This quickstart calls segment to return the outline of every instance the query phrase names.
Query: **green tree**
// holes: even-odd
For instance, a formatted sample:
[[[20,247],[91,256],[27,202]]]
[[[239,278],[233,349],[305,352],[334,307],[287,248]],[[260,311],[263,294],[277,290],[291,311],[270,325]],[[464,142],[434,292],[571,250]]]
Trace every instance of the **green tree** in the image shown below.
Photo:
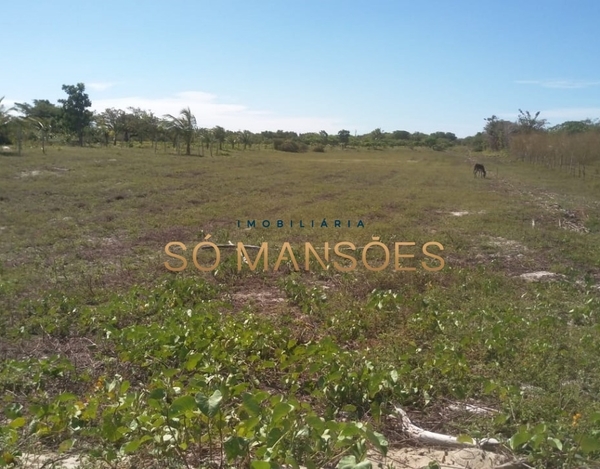
[[[0,98],[0,143],[4,144],[11,142],[7,135],[7,131],[8,125],[11,120],[10,112],[14,110],[14,108],[8,108],[2,104],[4,97]]]
[[[92,104],[88,96],[85,92],[85,86],[82,82],[76,85],[63,85],[61,89],[67,93],[67,99],[60,99],[59,101],[63,106],[63,121],[66,130],[74,133],[78,136],[79,145],[83,146],[84,129],[89,126],[92,120],[93,113],[87,109]]]
[[[47,100],[40,100],[34,99],[33,104],[23,103],[15,103],[15,108],[27,118],[44,119],[50,122],[54,128],[58,128],[62,115],[62,109],[54,104]]]
[[[46,118],[39,118],[31,117],[26,119],[33,125],[35,130],[39,133],[42,145],[42,151],[45,155],[45,143],[51,130],[51,125],[50,121]]]
[[[479,152],[483,151],[485,146],[485,138],[483,132],[479,132],[474,136],[470,136],[462,139],[461,143],[467,146],[474,151]]]
[[[42,142],[42,149],[45,154],[45,142],[55,133],[60,131],[61,127],[63,112],[61,108],[47,100],[40,100],[34,99],[33,104],[23,103],[15,103],[15,109],[23,114],[23,121],[29,125],[39,136]]]
[[[102,136],[104,140],[104,145],[108,146],[111,134],[111,130],[106,121],[102,113],[100,114],[94,114],[93,121],[96,127]]]
[[[537,119],[540,113],[540,111],[537,112],[533,118],[529,111],[523,111],[519,108],[519,114],[517,122],[518,127],[520,132],[526,133],[526,134],[534,132],[543,131],[547,123],[547,119]]]
[[[180,111],[180,117],[175,117],[169,114],[165,116],[169,123],[169,128],[174,131],[177,136],[183,137],[186,145],[186,155],[191,155],[191,146],[196,129],[196,120],[189,107]]]
[[[383,142],[384,133],[382,132],[381,128],[377,128],[370,133],[370,136],[373,143],[373,147],[376,148]]]
[[[124,130],[124,118],[125,114],[123,110],[111,108],[107,108],[105,111],[100,114],[100,118],[103,124],[108,130],[113,139],[113,145],[116,146],[117,142],[118,135]]]
[[[203,145],[204,148],[205,145],[207,149],[210,149],[210,155],[212,158],[212,146],[215,140],[213,132],[213,130],[205,128],[201,128],[198,132],[200,136],[201,141]],[[204,156],[204,149],[202,155]]]
[[[213,128],[213,134],[214,138],[218,143],[219,144],[218,149],[222,151],[222,145],[226,138],[226,132],[224,128],[219,126],[217,126]]]
[[[150,139],[154,145],[158,132],[158,118],[151,112],[133,107],[128,107],[130,113],[127,114],[127,121],[129,129],[129,137],[137,137],[141,145],[142,145],[144,141]]]
[[[516,128],[515,124],[509,121],[501,120],[494,115],[492,117],[484,119],[487,123],[484,128],[484,132],[486,135],[488,142],[488,147],[494,151],[499,151],[508,147],[511,136],[514,135]]]
[[[227,143],[231,145],[231,150],[235,149],[235,146],[238,142],[239,134],[232,131],[226,131],[226,139]]]
[[[553,127],[550,130],[554,132],[565,132],[568,134],[572,134],[585,132],[594,129],[594,123],[589,119],[581,121],[567,121]]]
[[[397,140],[409,140],[411,135],[410,132],[401,130],[395,130],[397,131],[392,132],[392,138],[393,138]]]
[[[444,139],[449,141],[450,142],[456,141],[457,139],[456,135],[454,133],[448,132],[443,132],[439,131],[431,134],[430,136],[435,138],[438,139]]]
[[[252,147],[253,139],[253,135],[250,131],[246,130],[244,130],[240,135],[240,140],[243,145],[243,149],[246,150],[247,146],[248,146]]]
[[[344,148],[348,145],[350,137],[350,131],[342,129],[338,133],[338,135],[339,141],[342,146],[342,148]]]

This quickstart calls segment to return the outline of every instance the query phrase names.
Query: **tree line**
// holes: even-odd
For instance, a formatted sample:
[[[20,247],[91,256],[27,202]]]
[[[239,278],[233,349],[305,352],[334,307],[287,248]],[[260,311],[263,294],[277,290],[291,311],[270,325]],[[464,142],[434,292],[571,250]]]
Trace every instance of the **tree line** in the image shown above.
[[[485,119],[485,125],[483,131],[472,137],[468,137],[463,141],[475,151],[481,151],[486,150],[510,155],[518,160],[534,164],[540,164],[550,168],[562,170],[577,176],[585,177],[590,165],[596,165],[600,163],[600,121],[588,119],[579,121],[567,121],[555,126],[549,126],[548,120],[540,118],[540,111],[534,114],[520,109],[516,122],[500,119],[495,115]]]
[[[494,115],[485,119],[484,130],[473,136],[459,139],[451,132],[435,132],[430,134],[400,130],[385,132],[380,127],[361,136],[344,129],[330,135],[326,131],[303,133],[281,130],[256,133],[248,131],[231,131],[219,126],[208,128],[198,127],[195,117],[189,108],[182,109],[178,115],[155,116],[151,111],[130,107],[125,110],[112,108],[97,113],[90,110],[92,104],[83,83],[61,86],[67,97],[55,104],[43,99],[34,99],[32,103],[17,103],[9,109],[0,102],[0,145],[18,143],[20,149],[22,141],[40,142],[43,152],[48,142],[53,143],[87,145],[152,145],[156,151],[159,144],[173,146],[180,153],[218,154],[225,149],[245,150],[256,146],[289,152],[322,151],[331,146],[377,149],[402,146],[412,147],[426,147],[440,151],[456,145],[466,145],[475,151],[506,152],[521,160],[559,168],[585,175],[585,167],[594,161],[600,161],[600,123],[589,120],[569,121],[549,128],[547,120],[539,117],[540,111],[533,115],[528,111],[520,110],[516,122],[500,119]]]
[[[62,89],[67,96],[56,104],[44,99],[35,99],[30,103],[16,103],[10,110],[3,106],[0,97],[0,144],[5,145],[25,141],[39,141],[44,152],[46,144],[56,142],[83,145],[89,144],[116,145],[152,144],[156,148],[161,143],[165,145],[170,144],[186,155],[190,155],[196,146],[203,156],[206,149],[212,156],[213,148],[217,153],[227,148],[243,150],[262,145],[284,151],[300,152],[309,150],[322,151],[328,146],[380,148],[402,146],[423,146],[443,150],[459,142],[455,134],[448,132],[437,132],[430,134],[400,130],[385,133],[380,127],[364,135],[352,134],[349,130],[343,129],[331,135],[325,131],[304,133],[279,130],[254,133],[247,130],[241,131],[227,130],[220,126],[209,128],[198,128],[195,117],[189,108],[182,109],[179,115],[156,116],[150,111],[129,106],[126,110],[111,108],[95,113],[90,110],[92,104],[82,82],[75,85],[63,85]]]

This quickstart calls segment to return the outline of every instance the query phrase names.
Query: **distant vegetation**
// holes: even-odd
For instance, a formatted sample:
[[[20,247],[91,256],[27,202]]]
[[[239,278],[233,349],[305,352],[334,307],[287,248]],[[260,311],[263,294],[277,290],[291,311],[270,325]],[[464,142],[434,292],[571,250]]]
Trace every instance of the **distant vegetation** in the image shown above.
[[[472,137],[466,138],[462,141],[475,151],[489,150],[495,152],[502,152],[522,161],[564,171],[576,176],[583,177],[591,175],[586,169],[600,161],[600,121],[588,119],[581,121],[568,121],[550,128],[546,119],[539,119],[539,111],[533,117],[530,112],[519,110],[520,113],[516,122],[498,119],[495,115],[485,119],[486,123],[483,131]],[[594,175],[598,174],[596,169]]]
[[[539,111],[533,116],[527,111],[521,111],[516,122],[503,120],[494,115],[484,119],[486,123],[482,131],[473,136],[460,139],[453,133],[440,131],[429,134],[399,130],[385,132],[380,127],[364,135],[352,135],[349,130],[342,129],[336,134],[329,134],[325,131],[304,133],[280,130],[254,133],[247,130],[239,131],[227,130],[219,126],[212,128],[199,128],[190,108],[182,109],[179,116],[167,115],[159,117],[148,111],[133,107],[125,110],[110,108],[100,113],[93,113],[87,109],[92,105],[82,82],[75,85],[62,85],[68,99],[61,99],[58,106],[44,99],[34,99],[32,104],[20,103],[9,109],[0,102],[0,145],[18,143],[20,149],[22,141],[39,141],[44,152],[46,142],[63,144],[76,143],[80,145],[112,145],[141,146],[150,141],[155,149],[160,145],[171,145],[180,153],[201,155],[219,153],[226,148],[234,149],[271,148],[280,151],[296,153],[310,151],[323,152],[328,147],[380,149],[399,147],[426,147],[440,152],[456,145],[465,145],[474,151],[505,152],[523,161],[560,169],[579,176],[586,176],[586,167],[600,159],[600,122],[588,119],[583,121],[569,121],[550,128],[546,119],[539,119]],[[13,116],[10,111],[17,111],[20,116]]]
[[[325,151],[327,147],[360,147],[376,149],[405,146],[410,147],[427,147],[437,150],[443,150],[460,142],[454,133],[446,132],[436,132],[430,135],[419,132],[412,133],[402,130],[384,132],[380,127],[365,135],[352,135],[349,130],[342,129],[335,134],[329,134],[325,131],[304,133],[280,130],[254,133],[247,130],[239,131],[227,130],[219,126],[212,128],[199,128],[189,108],[182,109],[179,116],[167,115],[160,117],[140,108],[130,107],[125,110],[111,108],[99,113],[90,112],[91,103],[83,82],[73,86],[62,85],[67,97],[56,104],[44,99],[34,99],[32,103],[18,103],[12,108],[8,109],[4,106],[0,108],[0,144],[18,144],[24,141],[39,142],[45,152],[45,142],[61,144],[75,143],[79,145],[116,145],[136,146],[151,142],[154,147],[170,145],[187,155],[196,154],[202,155],[217,153],[227,148],[234,149],[271,148],[286,152]]]

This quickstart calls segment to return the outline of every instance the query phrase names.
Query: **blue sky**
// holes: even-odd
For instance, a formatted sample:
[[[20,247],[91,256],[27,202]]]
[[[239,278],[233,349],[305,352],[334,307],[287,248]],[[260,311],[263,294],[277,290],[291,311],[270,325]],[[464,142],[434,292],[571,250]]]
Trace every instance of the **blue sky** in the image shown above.
[[[539,114],[553,125],[566,121],[600,117],[600,0],[561,1],[473,0],[440,1],[236,0],[112,1],[23,0],[3,3],[0,35],[3,45],[0,96],[5,96],[5,104],[44,98],[54,102],[65,96],[60,86],[84,82],[94,109],[140,107],[159,114],[175,114],[189,105],[202,128],[220,125],[230,130],[290,130],[301,132],[325,130],[332,134],[344,128],[362,135],[375,129],[430,132],[445,131],[464,137],[483,130],[484,118],[494,115],[515,121],[519,108]]]

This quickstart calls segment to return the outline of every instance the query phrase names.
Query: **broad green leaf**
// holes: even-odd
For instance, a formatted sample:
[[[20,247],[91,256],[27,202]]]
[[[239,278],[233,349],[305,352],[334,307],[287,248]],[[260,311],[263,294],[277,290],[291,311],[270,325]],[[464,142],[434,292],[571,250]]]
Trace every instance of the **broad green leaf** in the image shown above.
[[[510,448],[514,450],[518,448],[524,444],[528,442],[531,437],[531,436],[527,430],[521,430],[510,438],[509,443]]]
[[[220,408],[220,404],[222,401],[222,395],[221,391],[217,390],[210,396],[212,397],[208,398],[204,395],[200,393],[196,394],[195,402],[196,402],[198,407],[203,414],[211,419],[215,415],[216,415]]]
[[[591,452],[600,451],[600,440],[598,437],[594,437],[589,435],[583,435],[576,439],[576,440],[580,446],[582,452],[586,454]]]
[[[550,442],[551,440],[559,451],[562,451],[563,445],[562,447],[562,443],[559,439],[555,438],[548,438]]]
[[[227,439],[224,443],[224,447],[225,453],[228,459],[232,460],[246,455],[248,451],[248,441],[244,438],[238,436],[234,436]]]
[[[23,417],[18,417],[10,422],[8,426],[13,429],[19,428],[25,425],[26,423],[26,419]]]
[[[123,381],[121,385],[120,392],[122,394],[126,393],[126,392],[130,387],[130,382],[126,380],[124,381]]]
[[[278,442],[282,436],[283,434],[282,430],[276,427],[270,430],[268,435],[267,438],[266,443],[269,450],[272,450],[274,447]]]
[[[321,418],[316,415],[312,414],[314,415],[308,415],[306,418],[306,423],[316,430],[320,432],[322,432],[325,428],[325,423]]]
[[[287,403],[281,402],[274,406],[272,419],[274,423],[276,423],[280,421],[283,417],[287,415],[293,410],[293,406]]]
[[[538,449],[541,444],[546,440],[546,436],[544,434],[538,433],[533,435],[531,439],[529,441],[530,445],[535,449]]]
[[[261,408],[259,402],[257,402],[251,394],[245,393],[242,398],[243,400],[243,408],[252,416],[256,416],[261,414]]]
[[[269,469],[271,468],[271,464],[267,461],[253,461],[251,464],[251,469]]]
[[[75,394],[69,393],[62,393],[64,394],[60,394],[57,399],[57,402],[65,402],[75,400],[77,400],[77,396]]]
[[[260,422],[260,416],[255,416],[250,418],[249,418],[242,421],[239,426],[238,435],[250,435],[252,431]]]
[[[485,394],[489,394],[496,389],[497,389],[498,385],[492,381],[488,381],[485,386],[484,388],[484,392]]]
[[[342,409],[345,412],[349,412],[351,413],[356,412],[357,409],[355,405],[351,404],[347,404],[343,406]]]
[[[159,400],[165,397],[166,393],[164,389],[162,388],[159,388],[152,390],[149,395],[149,399],[154,399]]]
[[[70,439],[67,439],[60,444],[58,449],[60,453],[63,453],[70,450],[73,446],[74,444],[74,440]]]
[[[187,396],[182,396],[174,400],[170,407],[169,412],[171,417],[177,416],[182,414],[188,411],[196,409],[196,402],[192,396],[186,395]]]
[[[204,355],[199,353],[195,353],[191,355],[190,355],[188,359],[185,364],[185,366],[186,370],[190,371],[195,369],[197,365],[197,364],[201,359]]]
[[[388,447],[388,442],[386,438],[381,433],[375,432],[367,428],[366,434],[368,439],[378,450],[380,452],[385,456],[387,455]]]
[[[141,444],[143,442],[139,439],[137,439],[127,443],[123,448],[123,451],[127,454],[135,452]]]
[[[539,424],[533,429],[533,433],[536,434],[546,433],[547,431],[547,427],[546,425],[542,423],[543,424]]]
[[[5,414],[8,419],[15,419],[21,416],[22,410],[23,410],[23,406],[19,404],[14,403],[9,405],[5,408]]]
[[[211,396],[208,403],[209,405],[209,417],[216,415],[216,413],[220,410],[220,406],[223,398],[222,394],[220,390],[216,390]]]
[[[340,459],[339,463],[336,467],[336,469],[352,469],[354,468],[356,464],[356,460],[355,456],[351,455],[349,455]]]
[[[321,370],[323,366],[323,364],[318,362],[313,362],[309,367],[309,373],[314,373]]]

